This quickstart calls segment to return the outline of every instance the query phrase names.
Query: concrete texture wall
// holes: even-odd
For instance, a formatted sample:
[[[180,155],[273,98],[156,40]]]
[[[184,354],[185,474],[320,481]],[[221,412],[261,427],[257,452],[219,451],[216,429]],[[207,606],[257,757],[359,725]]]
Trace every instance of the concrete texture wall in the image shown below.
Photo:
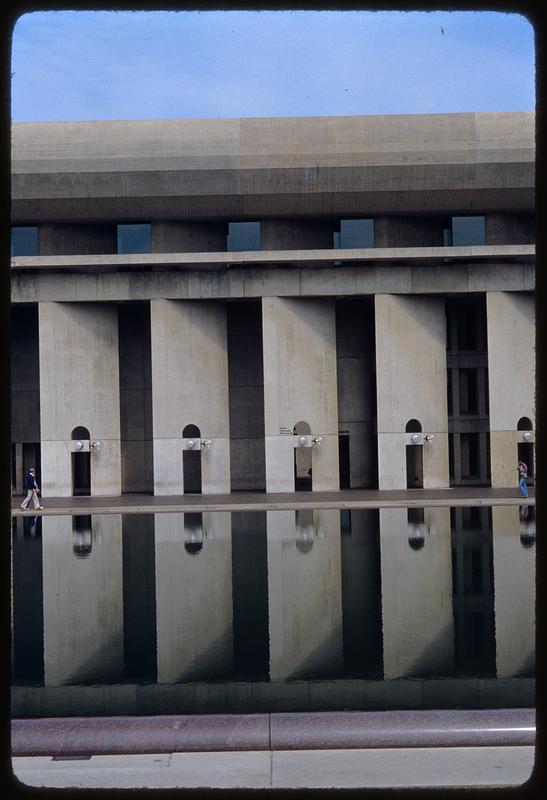
[[[202,493],[221,493],[230,491],[229,415],[226,310],[223,304],[200,302],[177,302],[159,299],[150,301],[151,327],[154,462],[154,492],[158,495],[181,494],[183,490],[183,430],[188,425],[195,425],[200,429],[201,439],[211,439],[212,446],[201,453]]]
[[[270,662],[270,681],[333,676],[342,672],[343,664],[341,586],[340,579],[341,562],[339,509],[315,511],[267,511],[267,524]]]
[[[419,523],[425,541],[422,548],[416,550],[410,547],[408,539],[414,532],[415,523],[408,523],[407,508],[381,508],[380,513],[380,532],[384,679],[427,676],[450,676],[454,669],[454,626],[452,600],[452,578],[450,524],[450,508],[425,508],[424,523]]]
[[[152,252],[166,253],[224,251],[226,250],[226,240],[228,229],[227,223],[221,222],[197,222],[168,221],[164,222],[155,222],[151,224]]]
[[[373,487],[377,485],[377,447],[375,427],[376,410],[375,393],[375,382],[374,307],[372,299],[360,299],[348,302],[339,301],[336,305],[337,392],[339,431],[349,433],[350,488]]]
[[[266,486],[264,436],[264,390],[262,344],[262,323],[261,304],[257,302],[227,303],[229,397],[230,457],[231,491],[263,491]]]
[[[443,229],[450,226],[450,221],[435,216],[426,218],[418,217],[394,216],[379,216],[374,219],[374,247],[424,247],[443,246]]]
[[[410,435],[404,432],[409,419],[416,419],[421,423],[423,434],[435,434],[435,441],[423,447],[423,488],[445,487],[449,485],[447,415],[446,362],[446,340],[444,302],[442,297],[408,297],[378,294],[375,298],[375,324],[378,446],[378,477],[380,489],[401,489],[407,487],[405,448],[410,442]]]
[[[13,221],[120,219],[126,221],[213,218],[259,218],[310,214],[350,216],[469,209],[474,212],[533,208],[534,199],[535,114],[531,113],[478,113],[376,116],[18,123],[13,126]]]
[[[337,226],[336,222],[332,220],[282,219],[264,219],[261,224],[261,241],[263,250],[319,249],[333,248],[333,233]]]
[[[338,428],[336,362],[335,315],[334,301],[329,300],[303,300],[273,297],[266,297],[262,301],[265,423],[266,475],[266,489],[273,492],[294,491],[294,449],[297,437],[293,436],[293,429],[297,422],[308,422],[312,436],[321,436],[324,440],[322,445],[312,449],[312,468],[313,490],[338,489]]]
[[[195,523],[189,523],[188,518],[199,516],[179,513],[163,513],[155,515],[156,609],[157,619],[157,677],[159,684],[230,677],[233,669],[231,527],[229,512],[204,512],[200,523],[203,546],[199,552],[192,553],[187,551],[185,544],[196,532]]]
[[[117,253],[117,227],[114,223],[108,224],[92,224],[49,223],[38,225],[38,254],[43,255],[67,255],[108,253],[113,254]]]
[[[490,414],[491,481],[493,488],[515,486],[517,482],[518,443],[523,441],[522,432],[517,432],[517,423],[521,417],[529,417],[535,428],[535,311],[533,295],[508,292],[488,292],[486,297],[487,305],[489,404]]]
[[[150,321],[149,304],[119,304],[118,309],[120,399],[121,462],[122,492],[153,492],[152,403]]]
[[[535,589],[535,570],[536,550],[535,546],[525,547],[521,544],[520,534],[530,530],[535,531],[535,522],[521,522],[519,518],[519,507],[492,507],[494,583],[495,587],[494,598],[496,655],[496,673],[498,678],[517,676],[533,676],[535,668],[536,620],[535,615],[536,594]]]
[[[485,242],[487,245],[520,244],[529,244],[534,243],[536,238],[535,225],[535,217],[532,213],[526,214],[515,214],[487,213],[485,216]]]
[[[123,681],[124,664],[122,574],[122,523],[120,514],[91,516],[91,551],[84,557],[77,557],[74,551],[75,536],[72,516],[45,516],[42,520],[43,605],[44,631],[44,682],[46,686]]]
[[[46,302],[39,305],[40,365],[40,401],[42,472],[42,490],[44,495],[67,496],[72,495],[71,454],[74,448],[71,433],[74,427],[83,426],[88,429],[92,440],[100,440],[104,446],[91,452],[91,495],[119,495],[121,490],[120,421],[117,306],[113,305]]]

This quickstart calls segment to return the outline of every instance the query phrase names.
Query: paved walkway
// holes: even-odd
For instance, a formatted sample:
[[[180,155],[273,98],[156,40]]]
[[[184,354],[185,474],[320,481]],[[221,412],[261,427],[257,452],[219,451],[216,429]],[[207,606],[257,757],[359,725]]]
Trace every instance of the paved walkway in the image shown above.
[[[534,765],[535,748],[531,746],[414,748],[228,752],[210,752],[132,755],[101,755],[79,760],[54,760],[49,757],[20,757],[12,759],[13,774],[25,785],[61,788],[213,788],[230,789],[361,788],[486,787],[519,786],[530,778]],[[536,791],[542,783],[535,780]]]
[[[20,510],[21,497],[12,498],[12,515],[114,513],[134,513],[266,510],[287,509],[365,508],[421,506],[467,506],[535,504],[535,494],[532,488],[528,500],[520,497],[518,489],[494,489],[487,487],[456,487],[447,489],[423,489],[383,491],[373,490],[354,490],[319,492],[267,493],[233,493],[229,494],[158,496],[147,494],[127,494],[109,497],[102,496],[86,497],[47,497],[43,499],[45,510],[36,512],[32,509],[25,511]]]

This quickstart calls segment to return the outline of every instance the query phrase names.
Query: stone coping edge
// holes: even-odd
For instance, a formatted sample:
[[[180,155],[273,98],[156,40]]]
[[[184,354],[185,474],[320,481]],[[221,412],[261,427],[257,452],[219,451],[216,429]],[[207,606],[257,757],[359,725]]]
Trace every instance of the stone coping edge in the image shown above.
[[[423,747],[533,746],[535,742],[535,709],[527,709],[432,710],[369,712],[362,711],[247,714],[80,717],[12,720],[11,727],[12,756],[49,756],[60,759],[81,756],[189,752],[400,748]]]

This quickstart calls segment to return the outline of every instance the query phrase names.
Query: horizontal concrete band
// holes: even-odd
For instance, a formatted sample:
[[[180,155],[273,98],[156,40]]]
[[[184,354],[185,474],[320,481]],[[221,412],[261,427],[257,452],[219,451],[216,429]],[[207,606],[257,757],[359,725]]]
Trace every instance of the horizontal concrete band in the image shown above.
[[[12,721],[12,755],[65,757],[88,755],[231,751],[396,748],[433,747],[531,746],[535,744],[535,709],[500,709],[496,710],[481,710],[289,713],[234,715],[185,715],[177,716],[21,719]]]

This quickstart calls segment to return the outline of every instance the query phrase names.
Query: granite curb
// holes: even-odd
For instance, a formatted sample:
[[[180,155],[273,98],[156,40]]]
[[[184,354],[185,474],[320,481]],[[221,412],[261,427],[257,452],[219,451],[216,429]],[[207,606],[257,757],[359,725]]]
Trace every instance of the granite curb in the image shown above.
[[[11,727],[12,755],[64,757],[89,755],[232,751],[309,750],[435,747],[527,746],[535,745],[535,711],[531,709],[510,709],[488,710],[470,710],[283,713],[234,715],[177,715],[145,717],[81,717],[13,720]]]

